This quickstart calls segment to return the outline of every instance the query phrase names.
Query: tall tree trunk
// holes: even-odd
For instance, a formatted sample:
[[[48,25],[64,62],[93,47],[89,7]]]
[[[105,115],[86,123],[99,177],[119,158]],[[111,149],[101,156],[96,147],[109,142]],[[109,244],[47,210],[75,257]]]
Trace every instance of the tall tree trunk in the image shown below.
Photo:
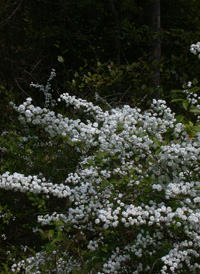
[[[159,65],[161,54],[161,48],[160,29],[160,0],[154,0],[149,6],[149,23],[155,36],[154,40],[153,41],[153,45],[151,54],[152,62],[152,77],[151,82],[152,86],[157,87],[160,85],[160,72]]]
[[[121,48],[120,31],[120,25],[119,14],[117,9],[115,5],[113,0],[111,0],[111,11],[113,15],[114,19],[115,27],[115,48],[116,52],[115,63],[116,65],[120,65],[121,63]]]

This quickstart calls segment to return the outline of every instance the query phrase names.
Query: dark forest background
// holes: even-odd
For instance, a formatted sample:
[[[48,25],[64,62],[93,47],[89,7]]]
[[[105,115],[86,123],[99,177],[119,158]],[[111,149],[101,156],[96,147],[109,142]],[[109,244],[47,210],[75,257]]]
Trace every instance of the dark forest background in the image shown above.
[[[0,2],[0,93],[1,97],[0,106],[0,115],[4,124],[9,121],[9,101],[21,102],[28,96],[32,97],[39,103],[43,100],[42,95],[36,90],[30,87],[30,82],[45,84],[53,67],[56,71],[57,75],[54,85],[55,95],[64,91],[94,101],[96,92],[112,106],[128,103],[134,106],[146,107],[154,96],[170,100],[170,89],[179,88],[189,80],[198,85],[199,64],[198,59],[189,52],[190,45],[198,41],[200,34],[200,2],[195,0],[156,0],[152,1],[140,0],[83,0],[79,1],[61,0],[56,1],[50,0],[8,0]],[[155,48],[161,48],[160,54],[155,55]]]

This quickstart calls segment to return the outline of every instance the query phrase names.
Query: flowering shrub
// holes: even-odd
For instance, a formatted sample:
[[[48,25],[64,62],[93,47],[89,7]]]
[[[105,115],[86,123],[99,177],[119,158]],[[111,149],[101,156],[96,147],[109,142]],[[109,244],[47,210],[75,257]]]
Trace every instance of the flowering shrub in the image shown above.
[[[200,51],[200,42],[195,43],[197,44],[192,44],[190,47],[190,52],[194,54],[195,55],[199,54],[198,55],[198,58],[200,58],[200,53],[199,55]]]
[[[59,104],[65,104],[67,108],[72,107],[76,110],[77,119],[68,117],[51,109],[34,106],[30,97],[20,106],[13,105],[19,115],[20,121],[28,126],[32,124],[36,127],[44,130],[54,141],[54,145],[62,139],[63,143],[77,151],[69,157],[76,157],[77,161],[75,172],[69,172],[64,181],[54,182],[48,174],[26,174],[5,172],[0,175],[0,189],[43,195],[49,200],[53,196],[63,201],[58,211],[51,212],[47,211],[37,216],[38,226],[36,230],[40,232],[47,243],[39,251],[12,265],[11,272],[19,273],[86,273],[200,273],[200,172],[200,136],[198,123],[200,122],[199,97],[194,91],[186,90],[184,93],[192,114],[194,114],[192,125],[178,120],[163,100],[153,100],[151,109],[143,112],[138,108],[132,108],[128,105],[105,111],[89,102],[64,93],[55,102],[49,94],[49,82],[47,88],[36,86],[43,90],[47,101],[46,105],[59,109]],[[189,132],[187,125],[191,127]]]

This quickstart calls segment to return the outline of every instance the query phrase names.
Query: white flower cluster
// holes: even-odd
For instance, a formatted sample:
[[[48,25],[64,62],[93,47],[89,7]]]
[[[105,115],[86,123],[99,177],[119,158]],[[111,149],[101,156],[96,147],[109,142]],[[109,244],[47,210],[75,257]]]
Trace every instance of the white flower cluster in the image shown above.
[[[54,222],[58,222],[62,220],[62,222],[66,224],[68,220],[64,214],[55,212],[50,215],[48,214],[44,215],[40,215],[37,217],[38,223],[41,223],[43,225],[47,225]]]
[[[17,111],[21,114],[20,121],[25,122],[31,123],[35,125],[39,125],[44,128],[45,131],[49,133],[51,137],[56,137],[54,136],[60,135],[68,138],[70,143],[74,143],[85,142],[85,149],[92,145],[96,145],[98,144],[95,140],[97,134],[99,134],[98,123],[96,122],[92,123],[88,120],[87,123],[83,123],[80,119],[75,120],[64,117],[60,114],[56,115],[54,111],[51,111],[45,108],[36,107],[31,104],[32,100],[31,98],[27,98],[23,104],[18,107],[14,106]],[[96,117],[101,119],[101,114],[104,112],[99,112],[100,114]],[[96,115],[96,109],[89,109],[94,111],[94,115]],[[97,108],[98,111],[101,108]],[[90,103],[89,108],[91,104]]]
[[[183,265],[186,264],[191,271],[191,273],[197,273],[197,270],[200,269],[200,265],[196,261],[192,266],[191,263],[192,258],[195,262],[200,256],[198,252],[192,248],[193,246],[193,242],[191,241],[188,242],[187,240],[179,244],[174,244],[174,248],[170,250],[169,254],[168,254],[160,259],[166,264],[162,267],[161,272],[163,274],[171,273],[177,273],[178,270],[183,268]]]
[[[55,260],[56,252],[54,252],[53,257],[50,255],[44,252],[37,252],[34,257],[30,257],[25,260],[23,260],[18,263],[14,263],[12,266],[11,271],[14,273],[19,273],[19,271],[24,270],[26,274],[40,274],[44,273],[41,269],[42,266],[43,268],[45,264],[49,263],[51,264],[53,260]],[[60,274],[70,274],[75,269],[79,269],[80,265],[81,265],[79,261],[74,260],[74,258],[66,253],[64,251],[63,256],[64,257],[60,257],[56,262],[55,269],[51,269],[51,272],[56,272]]]
[[[200,42],[195,43],[197,44],[192,44],[190,47],[190,52],[194,54],[195,55],[199,54],[198,55],[199,60],[200,58],[200,53],[199,55],[200,51]]]
[[[47,181],[42,177],[6,172],[0,176],[0,187],[4,189],[24,192],[41,193],[67,199],[67,208],[63,213],[54,212],[38,216],[38,223],[44,226],[57,222],[62,223],[62,231],[79,246],[83,246],[91,256],[86,255],[86,260],[80,253],[72,252],[64,256],[55,250],[62,266],[59,273],[70,273],[74,270],[84,268],[84,263],[90,265],[96,260],[95,254],[101,254],[101,263],[98,262],[98,273],[154,273],[158,263],[160,273],[195,273],[200,266],[195,260],[199,258],[200,222],[200,191],[199,165],[200,153],[200,135],[197,131],[195,138],[191,139],[185,130],[185,125],[176,122],[175,115],[163,100],[153,100],[151,108],[143,113],[139,108],[132,108],[128,105],[105,112],[100,108],[84,100],[78,99],[65,93],[61,95],[57,102],[64,100],[67,106],[71,105],[78,109],[82,108],[88,120],[79,119],[73,120],[46,108],[35,107],[29,97],[22,105],[14,107],[20,114],[24,122],[29,123],[43,127],[50,136],[60,136],[69,146],[75,146],[81,155],[78,162],[76,171],[67,175],[64,183],[56,184]],[[41,252],[34,257],[13,266],[12,271],[24,268],[27,274],[33,269],[39,270],[39,265],[43,267],[45,258],[53,258]],[[194,97],[199,101],[199,96]]]
[[[7,190],[10,190],[24,192],[30,192],[36,194],[42,193],[47,195],[50,194],[59,198],[62,198],[70,196],[71,194],[70,188],[66,185],[62,184],[54,184],[50,182],[47,182],[45,178],[44,177],[40,179],[36,176],[30,176],[32,175],[27,176],[27,177],[22,174],[17,173],[11,174],[7,172],[1,175],[0,176],[0,188]]]
[[[78,109],[83,108],[84,112],[90,115],[95,117],[95,119],[101,121],[104,117],[101,108],[98,106],[94,106],[92,103],[82,99],[78,99],[74,96],[71,96],[67,93],[63,93],[62,95],[61,93],[59,100],[58,98],[58,102],[61,102],[62,99],[66,104],[67,108],[69,105],[73,105],[75,109]],[[97,128],[97,125],[96,126]]]
[[[130,259],[130,255],[125,255],[120,254],[120,250],[118,246],[116,249],[116,250],[113,251],[113,253],[108,261],[108,262],[103,265],[103,272],[101,273],[111,273],[115,274],[122,273],[126,273],[129,269],[130,268],[122,264],[126,264]]]
[[[38,88],[42,93],[43,91],[43,93],[45,97],[45,106],[47,107],[52,106],[53,108],[56,104],[56,102],[53,98],[52,100],[52,93],[51,95],[52,91],[50,82],[55,76],[56,78],[56,74],[55,69],[52,69],[50,76],[47,82],[46,86],[41,85],[32,83],[30,85],[31,87]]]

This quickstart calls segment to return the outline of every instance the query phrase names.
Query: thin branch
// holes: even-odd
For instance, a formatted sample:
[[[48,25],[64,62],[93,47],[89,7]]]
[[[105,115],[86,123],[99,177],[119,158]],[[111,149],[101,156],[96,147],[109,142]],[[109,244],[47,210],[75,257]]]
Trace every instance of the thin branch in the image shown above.
[[[158,258],[154,263],[149,273],[150,274],[151,274],[154,268],[154,267],[158,260],[161,260],[161,258]]]
[[[19,4],[15,9],[10,16],[5,19],[7,20],[5,20],[1,23],[1,27],[2,26],[6,25],[9,21],[16,13],[20,7],[23,1],[23,0],[19,1],[15,1],[17,2],[13,3],[13,6],[19,2]]]
[[[16,78],[14,78],[15,82],[21,91],[23,91],[23,93],[27,95],[28,96],[29,96],[22,87],[21,87]]]

